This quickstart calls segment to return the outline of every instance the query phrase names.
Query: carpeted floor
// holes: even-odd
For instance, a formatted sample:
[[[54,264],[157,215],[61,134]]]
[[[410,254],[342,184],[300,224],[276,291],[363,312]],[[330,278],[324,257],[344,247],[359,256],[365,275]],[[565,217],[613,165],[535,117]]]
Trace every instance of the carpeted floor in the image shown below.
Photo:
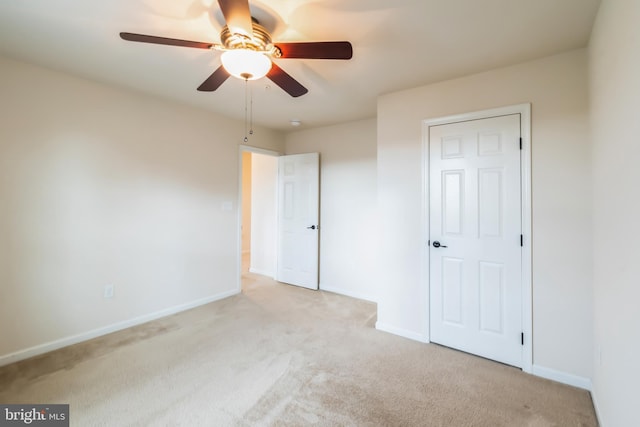
[[[280,284],[257,275],[245,274],[243,294],[22,362],[0,368],[0,403],[70,403],[72,426],[310,426],[597,426],[597,422],[588,392],[522,373],[517,369],[432,344],[423,344],[374,330],[376,305],[346,297]]]

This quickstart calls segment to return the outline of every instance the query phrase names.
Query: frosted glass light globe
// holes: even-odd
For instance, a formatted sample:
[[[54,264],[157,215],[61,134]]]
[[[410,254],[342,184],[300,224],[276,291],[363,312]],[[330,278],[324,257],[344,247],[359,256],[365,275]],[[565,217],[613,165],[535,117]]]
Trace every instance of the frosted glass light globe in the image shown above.
[[[229,74],[237,78],[244,80],[255,80],[264,77],[270,71],[272,63],[270,59],[263,53],[246,49],[235,49],[223,53],[221,57],[222,65]]]

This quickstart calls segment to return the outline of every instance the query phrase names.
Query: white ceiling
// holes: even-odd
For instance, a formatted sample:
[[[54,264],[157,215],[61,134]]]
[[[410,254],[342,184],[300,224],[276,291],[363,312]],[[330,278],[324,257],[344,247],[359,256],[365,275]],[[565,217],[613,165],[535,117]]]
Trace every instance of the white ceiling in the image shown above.
[[[491,69],[586,46],[600,0],[250,0],[252,15],[271,31],[274,41],[313,41],[348,40],[353,44],[354,55],[351,61],[280,59],[278,64],[310,90],[301,98],[292,98],[266,78],[252,83],[254,122],[274,129],[291,130],[290,119],[299,119],[306,128],[376,116],[376,98],[382,94]],[[0,54],[98,81],[129,88],[205,108],[228,117],[242,119],[244,115],[244,81],[230,78],[214,93],[199,92],[195,90],[219,65],[219,52],[122,41],[117,34],[122,31],[208,42],[218,42],[223,20],[216,0],[3,0],[0,4]]]

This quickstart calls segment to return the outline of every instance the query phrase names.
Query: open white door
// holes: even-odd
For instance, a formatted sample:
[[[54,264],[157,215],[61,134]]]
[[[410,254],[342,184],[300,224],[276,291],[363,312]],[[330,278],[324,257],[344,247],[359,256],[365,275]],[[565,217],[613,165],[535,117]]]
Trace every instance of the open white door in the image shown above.
[[[289,155],[279,157],[278,186],[278,254],[276,279],[281,282],[312,289],[318,289],[319,213],[319,153],[309,153],[307,154]]]
[[[522,367],[522,268],[520,168],[520,114],[433,126],[429,128],[430,168],[430,285],[431,341],[515,366]]]

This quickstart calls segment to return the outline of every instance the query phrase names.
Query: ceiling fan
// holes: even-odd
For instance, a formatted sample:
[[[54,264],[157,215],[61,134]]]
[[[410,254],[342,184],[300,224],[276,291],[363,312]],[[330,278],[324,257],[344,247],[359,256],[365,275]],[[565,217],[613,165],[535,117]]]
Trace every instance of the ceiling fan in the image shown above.
[[[129,41],[194,48],[218,50],[222,52],[221,59],[222,64],[196,89],[200,91],[215,91],[230,75],[245,80],[254,80],[265,76],[293,97],[298,97],[309,92],[304,86],[273,62],[274,58],[291,59],[332,59],[347,60],[352,58],[352,44],[346,41],[302,42],[272,42],[270,33],[251,16],[248,0],[217,0],[226,23],[220,34],[220,44],[177,39],[125,32],[119,33],[122,39]]]

